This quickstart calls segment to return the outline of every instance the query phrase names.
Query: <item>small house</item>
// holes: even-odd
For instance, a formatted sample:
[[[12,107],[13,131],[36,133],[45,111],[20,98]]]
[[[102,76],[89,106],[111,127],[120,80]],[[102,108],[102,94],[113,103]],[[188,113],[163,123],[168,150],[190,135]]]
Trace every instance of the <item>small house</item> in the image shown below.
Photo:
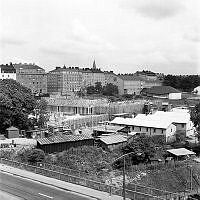
[[[122,135],[118,135],[114,134],[109,136],[104,136],[100,137],[99,141],[97,142],[99,142],[99,146],[103,148],[105,150],[112,151],[112,150],[120,148],[126,145],[127,143],[127,137],[126,137]]]
[[[6,129],[6,136],[8,139],[15,138],[19,138],[19,129],[13,126],[12,126]]]

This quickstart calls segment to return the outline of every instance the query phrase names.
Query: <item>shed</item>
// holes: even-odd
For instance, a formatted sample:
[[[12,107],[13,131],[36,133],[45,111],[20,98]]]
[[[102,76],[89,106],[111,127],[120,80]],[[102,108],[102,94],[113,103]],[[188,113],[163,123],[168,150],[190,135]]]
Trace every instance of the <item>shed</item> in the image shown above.
[[[6,129],[6,136],[8,139],[13,138],[19,138],[19,129],[13,126],[12,126]]]
[[[190,156],[197,154],[196,153],[187,149],[183,148],[176,148],[178,149],[173,149],[167,150],[167,152],[177,159],[179,159]]]
[[[121,147],[125,145],[126,145],[127,141],[127,137],[126,137],[122,135],[118,135],[114,134],[115,135],[105,136],[100,137],[99,142],[100,145],[103,149],[112,151],[113,150]]]
[[[72,147],[77,148],[75,147],[88,146],[93,146],[94,144],[94,138],[90,136],[82,135],[63,135],[61,134],[59,135],[46,138],[41,138],[37,139],[37,148],[41,149],[46,153],[60,152],[68,149]]]

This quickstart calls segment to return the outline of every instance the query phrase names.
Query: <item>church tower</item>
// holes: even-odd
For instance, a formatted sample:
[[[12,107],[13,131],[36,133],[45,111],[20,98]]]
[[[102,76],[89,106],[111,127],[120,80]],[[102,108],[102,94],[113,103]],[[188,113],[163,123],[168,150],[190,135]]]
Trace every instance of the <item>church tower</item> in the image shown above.
[[[96,64],[94,59],[93,64],[93,69],[96,69]]]

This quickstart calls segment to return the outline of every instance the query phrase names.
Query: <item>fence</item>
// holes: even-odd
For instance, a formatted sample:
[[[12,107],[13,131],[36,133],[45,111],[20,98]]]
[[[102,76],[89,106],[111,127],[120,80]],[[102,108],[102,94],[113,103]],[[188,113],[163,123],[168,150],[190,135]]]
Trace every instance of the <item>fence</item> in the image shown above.
[[[3,165],[4,164],[14,167],[32,172],[63,181],[69,182],[75,184],[81,185],[87,187],[100,191],[109,193],[110,195],[112,194],[122,196],[123,194],[123,189],[121,188],[110,185],[96,181],[68,174],[66,174],[68,170],[62,171],[56,171],[48,169],[45,168],[45,165],[41,166],[40,167],[27,164],[14,161],[1,158],[0,161]],[[125,190],[126,194],[126,197],[133,200],[141,200],[145,198],[147,200],[184,200],[186,195],[182,194],[177,194],[164,191],[149,187],[133,184],[131,189],[127,189]],[[81,174],[78,175],[81,176]]]

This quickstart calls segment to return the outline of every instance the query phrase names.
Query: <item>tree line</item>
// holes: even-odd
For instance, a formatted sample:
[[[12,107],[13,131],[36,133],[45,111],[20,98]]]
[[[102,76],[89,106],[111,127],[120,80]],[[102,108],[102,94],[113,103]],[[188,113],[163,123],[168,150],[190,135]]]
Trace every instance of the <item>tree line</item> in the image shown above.
[[[88,95],[95,94],[102,94],[106,96],[113,96],[118,94],[118,88],[117,86],[112,84],[113,83],[108,83],[107,85],[103,86],[102,86],[101,82],[97,82],[96,81],[95,86],[88,86],[87,89],[87,93]]]
[[[167,75],[164,77],[164,81],[163,83],[164,85],[173,87],[180,90],[184,92],[192,92],[195,87],[200,86],[200,76],[196,75]]]

